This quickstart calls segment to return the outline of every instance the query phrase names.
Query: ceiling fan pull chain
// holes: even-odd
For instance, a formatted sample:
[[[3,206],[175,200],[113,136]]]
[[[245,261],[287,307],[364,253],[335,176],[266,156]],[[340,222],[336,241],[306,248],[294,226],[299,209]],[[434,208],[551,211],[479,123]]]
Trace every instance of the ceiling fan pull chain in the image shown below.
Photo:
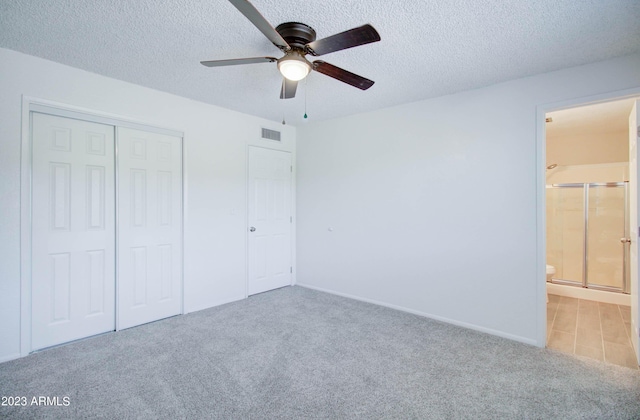
[[[304,114],[303,118],[306,119],[308,118],[307,113],[307,96],[308,82],[308,78],[305,78],[305,91],[304,96],[305,94]]]
[[[282,106],[282,110],[283,114],[282,125],[284,125],[286,124],[285,119],[285,111],[284,104],[281,100]],[[283,98],[284,98],[285,87],[285,83],[283,83],[281,89],[281,93],[280,97]]]

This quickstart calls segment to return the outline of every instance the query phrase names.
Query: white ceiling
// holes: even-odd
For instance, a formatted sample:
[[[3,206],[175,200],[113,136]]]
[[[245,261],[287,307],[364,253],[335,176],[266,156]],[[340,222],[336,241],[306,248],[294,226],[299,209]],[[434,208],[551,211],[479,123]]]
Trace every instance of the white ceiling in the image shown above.
[[[277,121],[285,115],[289,125],[303,122],[306,95],[309,122],[328,119],[424,99],[563,68],[607,59],[640,51],[640,1],[636,0],[431,0],[324,0],[320,1],[252,0],[253,4],[273,26],[288,21],[303,22],[313,27],[321,38],[367,23],[372,24],[381,35],[381,42],[325,55],[321,59],[375,81],[375,85],[365,92],[315,72],[300,84],[296,99],[279,100],[281,77],[274,63],[215,68],[204,67],[198,62],[205,60],[262,56],[280,56],[279,51],[236,9],[226,0],[11,0],[0,2],[0,46],[130,82]]]

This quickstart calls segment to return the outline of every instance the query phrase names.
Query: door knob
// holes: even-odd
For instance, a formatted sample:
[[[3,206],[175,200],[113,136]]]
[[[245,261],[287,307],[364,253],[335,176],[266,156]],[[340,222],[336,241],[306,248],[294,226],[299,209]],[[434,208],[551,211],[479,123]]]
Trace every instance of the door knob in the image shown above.
[[[250,233],[251,232],[257,231],[256,230],[256,228],[252,226],[249,228]]]
[[[622,243],[630,243],[631,241],[631,239],[627,238],[621,238],[620,241]]]

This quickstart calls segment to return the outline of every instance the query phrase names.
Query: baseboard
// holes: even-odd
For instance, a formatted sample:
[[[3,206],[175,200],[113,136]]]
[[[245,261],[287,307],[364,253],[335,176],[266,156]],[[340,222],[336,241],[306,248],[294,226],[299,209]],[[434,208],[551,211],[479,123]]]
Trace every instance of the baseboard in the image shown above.
[[[535,346],[540,347],[536,340],[516,335],[511,334],[477,325],[459,321],[452,319],[435,315],[396,305],[384,302],[353,295],[297,282],[296,286],[302,287],[327,293],[355,300],[373,304],[432,319],[465,328],[481,332]]]
[[[201,307],[196,307],[184,310],[183,314],[185,315],[191,313],[200,311],[216,307],[221,305],[236,302],[247,298],[243,295],[239,295],[234,297],[221,300],[215,301],[211,304],[207,306]]]
[[[19,353],[14,353],[0,358],[0,363],[2,363],[17,359],[22,357],[23,356]]]
[[[630,295],[626,294],[589,289],[581,287],[562,285],[546,282],[547,293],[562,296],[576,298],[620,305],[631,306],[631,299]]]

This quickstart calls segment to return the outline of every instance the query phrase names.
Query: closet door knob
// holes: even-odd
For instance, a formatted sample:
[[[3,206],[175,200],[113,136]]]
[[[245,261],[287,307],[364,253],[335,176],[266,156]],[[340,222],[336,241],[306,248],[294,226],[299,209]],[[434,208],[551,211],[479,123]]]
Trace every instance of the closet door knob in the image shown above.
[[[256,228],[252,226],[249,228],[250,233],[251,232],[255,232],[256,230]]]

